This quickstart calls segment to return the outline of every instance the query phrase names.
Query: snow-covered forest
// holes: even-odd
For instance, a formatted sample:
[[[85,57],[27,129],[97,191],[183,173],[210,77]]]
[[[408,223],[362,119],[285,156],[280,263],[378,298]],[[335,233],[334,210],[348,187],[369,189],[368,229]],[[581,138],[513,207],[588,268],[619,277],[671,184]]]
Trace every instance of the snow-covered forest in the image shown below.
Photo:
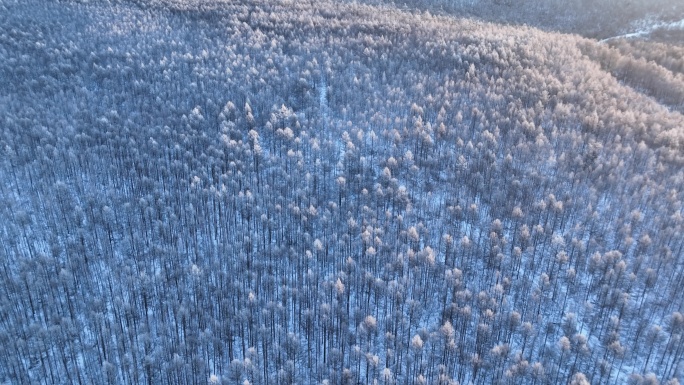
[[[435,13],[454,15],[460,17],[475,17],[479,19],[507,24],[535,26],[547,30],[579,34],[586,37],[603,39],[640,30],[649,32],[651,28],[656,29],[681,20],[684,15],[684,2],[677,0],[472,0],[364,0],[365,3],[381,4],[385,3],[413,9],[428,10]],[[678,40],[681,44],[684,37],[683,25],[679,26]],[[341,0],[351,2],[357,0]]]
[[[1,0],[0,13],[0,381],[9,384],[536,384],[677,384],[684,380],[684,217],[684,53],[681,46],[616,39],[603,43],[583,37],[402,10],[393,6],[283,0],[110,2],[104,1]]]

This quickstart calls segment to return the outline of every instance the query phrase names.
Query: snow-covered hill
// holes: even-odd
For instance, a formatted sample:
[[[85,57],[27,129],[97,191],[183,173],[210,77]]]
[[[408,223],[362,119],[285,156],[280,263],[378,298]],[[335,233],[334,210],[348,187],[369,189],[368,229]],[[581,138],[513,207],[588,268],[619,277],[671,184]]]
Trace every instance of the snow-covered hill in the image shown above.
[[[593,39],[401,10],[390,6],[281,0],[215,1],[85,2],[22,0],[0,2],[0,317],[0,382],[19,384],[452,384],[677,383],[683,376],[684,299],[683,219],[684,143],[679,67],[639,45],[599,44]]]
[[[616,39],[625,38],[634,38],[647,37],[655,31],[659,30],[680,31],[684,31],[684,19],[670,22],[659,21],[655,22],[644,21],[640,23],[634,23],[637,24],[641,24],[641,26],[635,31],[611,37],[607,38],[601,40],[601,42],[605,42]]]

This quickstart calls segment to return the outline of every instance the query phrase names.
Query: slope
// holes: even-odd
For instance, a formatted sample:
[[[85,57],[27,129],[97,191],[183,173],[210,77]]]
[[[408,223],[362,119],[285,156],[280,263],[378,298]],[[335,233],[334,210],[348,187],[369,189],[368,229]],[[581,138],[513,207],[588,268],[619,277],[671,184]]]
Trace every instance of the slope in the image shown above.
[[[301,383],[565,383],[582,373],[593,383],[682,379],[684,262],[682,258],[682,115],[623,85],[584,52],[597,43],[579,37],[423,14],[412,14],[385,6],[296,1],[91,3],[28,1],[0,3],[0,109],[1,193],[0,218],[0,379],[13,383],[218,383],[280,384]]]

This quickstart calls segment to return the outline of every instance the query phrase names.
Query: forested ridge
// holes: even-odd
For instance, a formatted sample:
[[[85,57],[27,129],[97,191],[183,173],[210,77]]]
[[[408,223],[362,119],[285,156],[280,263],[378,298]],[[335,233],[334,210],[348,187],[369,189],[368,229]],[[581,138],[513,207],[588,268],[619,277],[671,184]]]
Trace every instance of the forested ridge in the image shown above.
[[[643,1],[621,0],[547,0],[543,1],[531,0],[364,0],[363,3],[380,4],[393,4],[410,9],[426,10],[436,13],[453,15],[459,17],[473,17],[488,21],[516,25],[528,25],[550,31],[573,33],[592,38],[603,39],[633,32],[647,26],[657,24],[666,24],[684,19],[684,3],[676,0],[655,0]],[[682,27],[674,29],[662,28],[644,34],[650,39],[682,44]]]
[[[678,384],[684,377],[684,252],[682,199],[684,127],[681,65],[669,59],[679,48],[663,45],[656,53],[635,42],[613,41],[605,45],[583,37],[401,10],[390,6],[279,0],[138,2],[5,0],[0,3],[0,315],[0,381],[11,384],[623,384]]]

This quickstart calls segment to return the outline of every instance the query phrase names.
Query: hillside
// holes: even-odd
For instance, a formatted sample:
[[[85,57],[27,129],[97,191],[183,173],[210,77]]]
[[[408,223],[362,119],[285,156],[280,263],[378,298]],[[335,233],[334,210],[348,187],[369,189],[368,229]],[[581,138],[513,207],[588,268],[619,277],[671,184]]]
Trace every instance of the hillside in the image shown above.
[[[108,2],[0,1],[0,228],[0,381],[12,384],[400,384],[676,384],[684,380],[684,245],[683,233],[684,134],[682,67],[671,57],[677,48],[618,40],[605,43],[572,35],[401,10],[391,6],[281,0]]]
[[[395,4],[400,7],[423,10],[460,17],[471,17],[482,20],[514,25],[529,25],[549,31],[578,34],[590,38],[604,39],[637,31],[646,31],[645,35],[655,39],[682,43],[682,27],[676,23],[684,19],[684,3],[676,0],[652,0],[646,1],[624,0],[442,0],[363,0],[362,3],[379,4]],[[668,36],[672,31],[665,26],[676,25],[679,32],[674,36]],[[665,27],[657,34],[651,34],[651,29],[660,29],[655,26]]]

